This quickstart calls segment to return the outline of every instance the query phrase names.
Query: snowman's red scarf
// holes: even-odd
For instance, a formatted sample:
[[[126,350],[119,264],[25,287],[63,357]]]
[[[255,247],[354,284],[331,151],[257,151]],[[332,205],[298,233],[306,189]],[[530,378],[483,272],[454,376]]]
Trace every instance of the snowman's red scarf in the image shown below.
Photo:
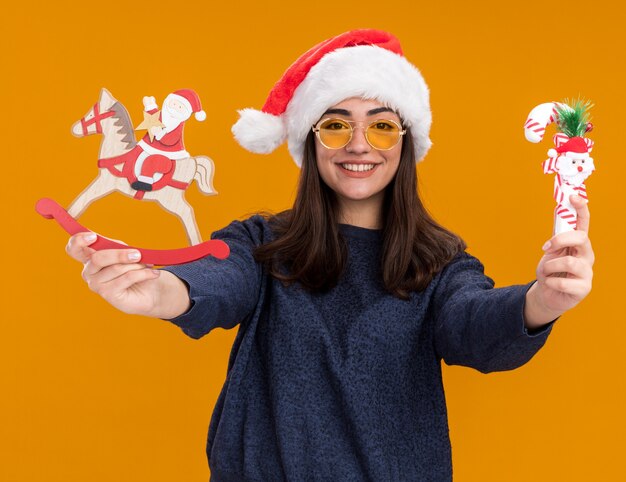
[[[134,168],[135,162],[139,155],[142,151],[141,147],[138,145],[126,153],[110,158],[102,159],[98,159],[98,167],[108,169],[110,173],[117,177],[122,177],[127,179],[130,184],[138,180],[134,173]],[[186,190],[190,183],[187,183],[173,179],[174,169],[172,169],[168,172],[163,174],[163,177],[153,184],[153,190],[159,190],[166,186],[173,187],[179,189]],[[140,200],[145,196],[145,191],[137,191],[133,197]]]

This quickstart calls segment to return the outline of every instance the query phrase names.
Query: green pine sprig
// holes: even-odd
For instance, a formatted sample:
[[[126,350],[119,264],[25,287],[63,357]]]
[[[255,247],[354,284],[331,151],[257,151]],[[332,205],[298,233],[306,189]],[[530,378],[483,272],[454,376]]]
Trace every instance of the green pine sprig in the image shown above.
[[[579,99],[572,101],[566,99],[564,103],[570,108],[556,106],[557,116],[556,122],[560,131],[570,137],[583,137],[587,129],[587,126],[591,118],[588,111],[592,108],[594,104],[587,100]]]

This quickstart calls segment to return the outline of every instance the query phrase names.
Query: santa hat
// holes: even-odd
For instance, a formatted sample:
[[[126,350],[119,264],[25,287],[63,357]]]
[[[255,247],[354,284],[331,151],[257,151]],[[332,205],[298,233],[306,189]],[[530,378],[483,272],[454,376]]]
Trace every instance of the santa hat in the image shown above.
[[[198,94],[194,91],[190,89],[181,89],[174,92],[167,97],[174,98],[179,101],[186,105],[191,113],[195,113],[195,119],[198,121],[204,121],[206,118],[206,113],[202,109],[201,103]]]
[[[387,32],[369,29],[361,29],[347,32],[318,44],[304,54],[292,64],[272,89],[261,111],[250,109],[239,110],[240,118],[231,129],[236,139],[246,149],[255,153],[270,153],[287,140],[290,153],[300,167],[302,162],[305,141],[312,127],[329,107],[351,97],[378,100],[396,112],[401,117],[404,128],[409,128],[413,139],[416,162],[422,160],[431,145],[429,134],[431,119],[428,88],[421,74],[403,55],[399,40]]]
[[[561,154],[568,153],[584,154],[588,153],[592,150],[593,142],[589,139],[577,136],[568,139],[562,143],[558,143],[557,149],[550,149],[548,152],[548,156],[554,158]]]

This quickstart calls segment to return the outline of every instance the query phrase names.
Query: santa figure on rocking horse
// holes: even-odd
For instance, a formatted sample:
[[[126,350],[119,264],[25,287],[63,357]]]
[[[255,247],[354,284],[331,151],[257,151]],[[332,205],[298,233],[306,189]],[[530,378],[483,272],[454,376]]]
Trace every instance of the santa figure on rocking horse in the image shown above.
[[[190,89],[182,89],[169,94],[163,102],[163,109],[159,111],[155,98],[151,96],[143,97],[144,113],[144,121],[137,129],[144,128],[148,131],[142,140],[137,143],[137,152],[138,156],[135,162],[133,171],[137,180],[131,183],[131,187],[138,191],[152,191],[154,183],[159,181],[165,174],[171,171],[175,160],[189,158],[190,154],[185,149],[183,139],[184,122],[194,114],[195,120],[202,121],[206,119],[206,114],[202,109],[200,100],[196,92]]]
[[[183,140],[184,122],[194,114],[197,120],[204,120],[206,116],[196,92],[190,89],[177,90],[167,96],[160,112],[153,96],[144,98],[143,122],[134,130],[128,110],[103,87],[99,99],[87,113],[72,126],[72,132],[77,138],[101,133],[102,140],[98,157],[99,176],[71,203],[67,211],[70,216],[77,220],[92,202],[116,191],[135,199],[157,202],[169,212],[175,214],[184,224],[190,243],[194,245],[201,243],[201,237],[195,219],[192,206],[186,201],[184,194],[191,182],[196,181],[201,192],[208,195],[217,194],[212,184],[214,169],[213,161],[205,156],[192,156],[185,148]],[[136,141],[135,130],[148,130],[141,140]]]
[[[75,136],[82,137],[97,134],[102,135],[98,160],[99,175],[78,195],[66,211],[58,202],[48,198],[42,198],[37,202],[36,209],[44,218],[55,219],[70,235],[89,230],[76,221],[91,203],[116,191],[135,199],[157,202],[167,211],[177,216],[183,223],[191,246],[187,248],[168,250],[145,249],[136,247],[142,254],[142,260],[148,264],[163,265],[186,263],[210,254],[221,259],[227,257],[229,252],[228,246],[220,240],[202,241],[195,219],[193,208],[186,200],[184,195],[191,182],[196,181],[201,192],[207,195],[218,194],[213,187],[214,162],[207,156],[192,156],[186,151],[183,140],[184,122],[194,114],[197,120],[202,121],[206,118],[197,93],[190,89],[177,90],[167,96],[160,112],[154,97],[144,97],[144,121],[136,128],[148,130],[141,140],[137,142],[128,110],[108,90],[103,88],[97,101],[80,120],[74,123],[71,130]],[[94,249],[128,249],[128,246],[99,235],[97,240],[90,247]]]

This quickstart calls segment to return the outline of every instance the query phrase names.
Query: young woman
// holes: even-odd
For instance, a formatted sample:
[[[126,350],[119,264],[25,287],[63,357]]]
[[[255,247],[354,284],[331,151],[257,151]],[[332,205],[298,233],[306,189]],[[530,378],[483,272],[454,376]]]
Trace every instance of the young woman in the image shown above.
[[[546,341],[553,321],[587,295],[591,286],[593,254],[587,233],[589,214],[583,199],[571,198],[579,213],[579,230],[552,237],[537,268],[537,282],[495,289],[479,261],[465,252],[464,241],[435,222],[426,212],[417,195],[415,164],[430,147],[428,90],[419,72],[403,57],[397,39],[384,31],[358,30],[341,35],[312,48],[292,65],[273,89],[262,111],[244,110],[233,131],[240,144],[255,152],[268,152],[287,139],[291,154],[302,169],[294,208],[274,216],[254,216],[212,234],[230,244],[231,256],[223,262],[209,257],[187,265],[154,270],[140,263],[139,254],[133,250],[95,251],[88,247],[96,236],[84,232],[69,239],[68,254],[84,263],[83,276],[91,288],[122,311],[168,319],[196,339],[216,328],[240,327],[230,357],[228,373],[210,424],[207,451],[213,481],[361,481],[451,480],[452,470],[445,401],[441,377],[441,361],[473,367],[483,372],[512,369],[526,363]]]

